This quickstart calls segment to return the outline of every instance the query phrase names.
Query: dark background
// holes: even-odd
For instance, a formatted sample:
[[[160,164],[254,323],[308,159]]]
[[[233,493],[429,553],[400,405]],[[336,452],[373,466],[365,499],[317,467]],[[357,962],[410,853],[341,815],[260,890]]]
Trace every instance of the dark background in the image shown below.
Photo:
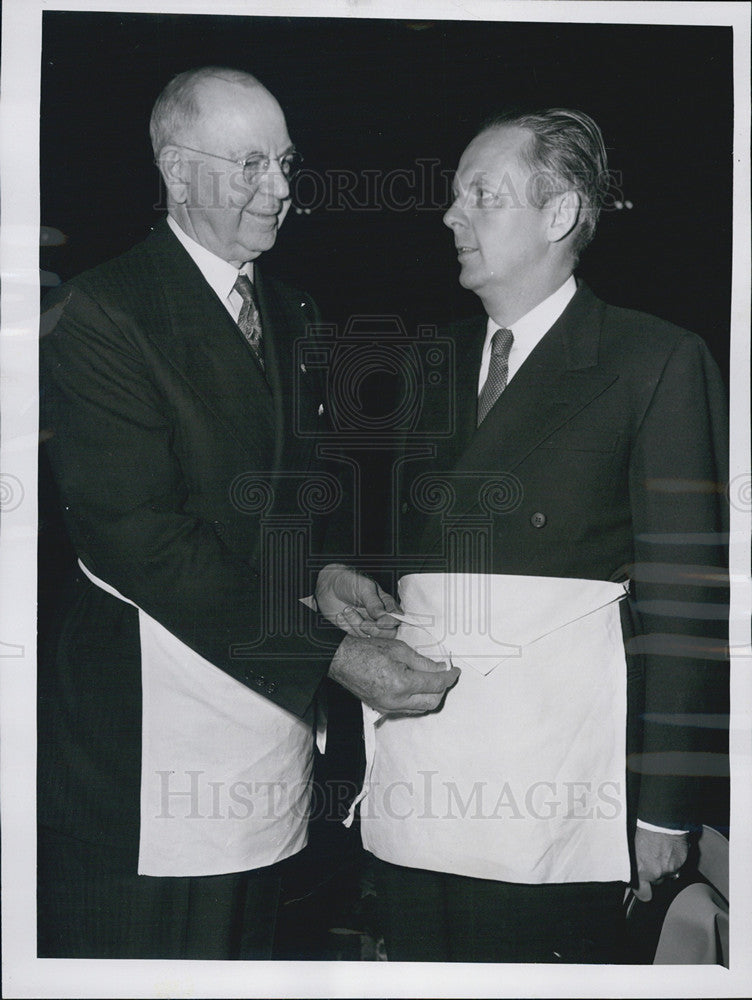
[[[286,112],[290,134],[317,177],[344,171],[420,171],[419,162],[435,161],[433,176],[452,169],[481,120],[511,104],[578,107],[592,114],[603,130],[612,170],[621,178],[616,195],[634,208],[605,211],[578,271],[604,300],[655,314],[703,335],[727,379],[729,342],[732,196],[732,36],[730,28],[290,18],[47,12],[43,22],[41,125],[41,221],[65,234],[65,243],[41,248],[44,284],[65,279],[120,253],[143,238],[161,215],[162,194],[148,138],[150,106],[174,73],[203,64],[227,65],[251,71],[275,94]],[[398,315],[407,330],[479,312],[478,299],[458,286],[452,236],[440,222],[449,191],[438,182],[434,195],[402,180],[392,190],[401,200],[416,196],[420,205],[400,210],[357,187],[348,201],[319,198],[309,214],[290,212],[275,248],[264,256],[264,267],[313,294],[325,319],[343,328],[352,316]],[[313,826],[312,846],[305,858],[306,897],[282,911],[280,958],[356,957],[356,937],[328,933],[335,923],[369,927],[369,883],[352,878],[358,864],[357,838],[324,819]],[[71,559],[55,508],[54,491],[43,465],[40,478],[40,628],[42,640],[54,632],[56,608]],[[332,802],[321,807],[322,817],[342,815],[342,786],[357,781],[358,709],[334,692],[331,751],[318,776]],[[375,523],[383,501],[383,467],[375,459],[368,464],[366,523]],[[708,822],[727,827],[725,786],[708,799]],[[384,389],[375,383],[369,388],[376,406]],[[305,204],[312,204],[311,185],[299,189]],[[355,208],[353,198],[370,203],[368,210]]]
[[[730,28],[455,22],[164,15],[53,13],[44,14],[41,139],[42,223],[63,230],[68,242],[44,252],[42,265],[65,279],[120,252],[144,237],[158,217],[161,194],[148,137],[148,120],[154,99],[173,74],[194,66],[215,63],[250,70],[281,100],[292,136],[313,172],[414,169],[417,160],[438,160],[442,170],[452,170],[480,120],[511,103],[578,107],[592,114],[603,130],[613,171],[621,173],[623,195],[635,208],[603,213],[594,246],[585,254],[579,272],[601,297],[617,305],[645,309],[704,336],[724,371],[727,367],[730,301],[732,149],[732,34]],[[397,313],[409,328],[478,312],[477,298],[459,287],[451,234],[440,222],[446,202],[437,207],[398,211],[317,207],[308,215],[289,215],[276,246],[263,263],[313,294],[326,317],[343,325],[352,314]],[[395,183],[395,194],[406,200],[408,185]],[[310,184],[300,191],[308,203],[313,190]]]

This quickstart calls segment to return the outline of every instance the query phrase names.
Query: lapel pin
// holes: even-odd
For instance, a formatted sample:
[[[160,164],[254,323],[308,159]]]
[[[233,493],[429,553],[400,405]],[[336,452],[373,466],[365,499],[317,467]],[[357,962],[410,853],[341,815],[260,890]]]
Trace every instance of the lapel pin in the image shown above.
[[[307,373],[307,369],[304,363],[301,363],[300,365],[300,369],[303,374]]]
[[[324,412],[324,407],[323,403],[320,403],[318,409],[318,416],[322,416]]]

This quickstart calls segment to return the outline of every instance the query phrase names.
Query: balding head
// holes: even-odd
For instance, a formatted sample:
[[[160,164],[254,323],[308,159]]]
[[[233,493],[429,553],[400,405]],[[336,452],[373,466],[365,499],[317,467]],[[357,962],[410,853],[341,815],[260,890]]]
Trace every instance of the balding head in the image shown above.
[[[197,123],[206,113],[205,105],[207,97],[216,96],[221,89],[230,94],[233,89],[247,90],[256,88],[268,94],[262,84],[250,74],[236,69],[210,66],[186,71],[174,77],[161,92],[153,107],[150,123],[150,133],[155,159],[159,159],[159,154],[165,146],[185,139],[186,134],[194,129]]]

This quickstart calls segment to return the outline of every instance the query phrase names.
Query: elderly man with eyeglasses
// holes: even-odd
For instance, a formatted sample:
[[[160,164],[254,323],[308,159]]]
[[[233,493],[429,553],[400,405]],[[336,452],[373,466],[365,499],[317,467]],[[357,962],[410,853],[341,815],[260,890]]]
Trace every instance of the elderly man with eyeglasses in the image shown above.
[[[306,844],[318,692],[327,673],[378,710],[414,713],[434,709],[458,671],[446,671],[392,638],[394,601],[373,583],[335,563],[320,574],[317,592],[331,617],[344,608],[353,632],[341,642],[302,603],[332,547],[328,514],[337,507],[341,486],[319,457],[317,445],[328,432],[326,399],[317,375],[296,362],[295,343],[313,334],[318,312],[307,295],[262,275],[256,259],[273,245],[290,205],[290,181],[300,162],[278,102],[255,78],[241,71],[210,67],[179,74],[158,97],[150,120],[154,155],[166,187],[168,215],[141,244],[56,290],[48,306],[59,311],[56,327],[42,340],[42,426],[80,570],[56,651],[40,664],[39,769],[39,954],[46,957],[270,958],[283,865]]]

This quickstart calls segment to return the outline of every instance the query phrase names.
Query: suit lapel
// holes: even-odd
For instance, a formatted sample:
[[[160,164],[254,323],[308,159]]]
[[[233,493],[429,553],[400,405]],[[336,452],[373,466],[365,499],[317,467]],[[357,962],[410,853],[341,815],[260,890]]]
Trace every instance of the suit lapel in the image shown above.
[[[618,379],[618,373],[598,364],[598,347],[603,305],[584,284],[578,291],[562,315],[535,348],[498,400],[480,427],[470,433],[465,447],[454,466],[456,473],[480,472],[491,475],[495,472],[511,472],[560,427],[588,405]],[[462,489],[463,477],[454,479],[457,500],[449,518],[451,522],[459,521],[479,506],[477,477],[467,477],[467,489]],[[470,415],[475,419],[475,400],[468,397],[469,375],[465,375],[461,385],[458,377],[458,404],[467,410],[458,420],[458,428],[467,427]]]
[[[479,428],[474,433],[456,467],[465,469],[483,466],[489,456],[493,456],[495,468],[511,471],[548,437],[607,388],[619,375],[598,365],[598,344],[603,306],[586,287],[582,286],[561,316],[534,349]]]
[[[196,265],[164,223],[145,244],[161,277],[166,320],[151,330],[152,338],[160,350],[199,396],[207,407],[245,451],[257,458],[260,451],[270,457],[279,447],[269,447],[279,437],[280,423],[270,387],[226,309],[204,279]],[[273,348],[271,370],[277,372]]]

